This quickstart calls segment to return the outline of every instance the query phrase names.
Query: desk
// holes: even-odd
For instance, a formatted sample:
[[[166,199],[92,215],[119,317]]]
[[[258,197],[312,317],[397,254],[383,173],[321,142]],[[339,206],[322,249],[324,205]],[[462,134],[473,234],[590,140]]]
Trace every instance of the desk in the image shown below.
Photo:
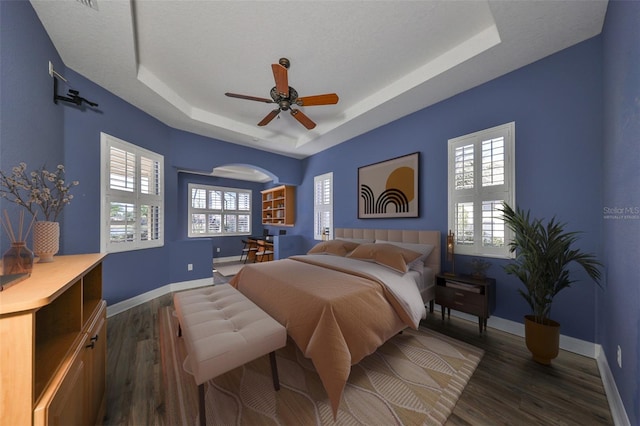
[[[247,237],[247,241],[253,242],[251,247],[258,248],[257,241],[265,241],[272,244],[273,258],[275,260],[287,258],[294,255],[304,254],[303,245],[303,238],[299,235],[270,235],[266,236]],[[246,263],[250,263],[255,261],[255,250],[250,250]]]

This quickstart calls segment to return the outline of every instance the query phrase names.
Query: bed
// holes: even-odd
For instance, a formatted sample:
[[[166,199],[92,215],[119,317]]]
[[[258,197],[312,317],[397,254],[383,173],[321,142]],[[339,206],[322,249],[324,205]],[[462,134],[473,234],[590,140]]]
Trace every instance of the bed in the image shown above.
[[[420,320],[426,316],[426,303],[432,306],[435,293],[434,277],[440,270],[440,232],[338,228],[335,232],[334,240],[319,243],[307,254],[265,263],[247,265],[229,282],[285,327],[290,337],[307,358],[311,359],[322,381],[335,417],[351,367],[406,327],[417,328]]]

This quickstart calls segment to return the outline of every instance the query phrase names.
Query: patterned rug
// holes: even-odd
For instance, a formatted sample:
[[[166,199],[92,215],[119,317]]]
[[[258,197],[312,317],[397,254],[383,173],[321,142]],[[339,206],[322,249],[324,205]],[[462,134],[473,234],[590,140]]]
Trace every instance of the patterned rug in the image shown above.
[[[418,331],[408,329],[388,341],[374,353],[353,367],[343,395],[335,423],[325,391],[310,360],[305,358],[290,339],[285,347],[276,352],[281,389],[277,392],[273,389],[269,359],[267,355],[207,382],[205,398],[207,425],[443,425],[483,355],[482,350],[421,327]],[[177,337],[177,321],[170,306],[159,310],[159,330],[168,425],[198,425],[197,387],[193,378],[181,368],[186,352],[183,339]]]

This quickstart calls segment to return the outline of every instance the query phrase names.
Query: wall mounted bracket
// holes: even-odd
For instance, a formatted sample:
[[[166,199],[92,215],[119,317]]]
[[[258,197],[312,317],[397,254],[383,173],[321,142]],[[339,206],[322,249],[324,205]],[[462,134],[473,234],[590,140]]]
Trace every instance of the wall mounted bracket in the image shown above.
[[[56,76],[53,77],[54,82],[53,91],[53,101],[57,104],[59,100],[66,102],[72,103],[79,106],[84,102],[85,103],[92,107],[97,107],[98,105],[97,103],[90,101],[83,97],[79,96],[79,91],[71,89],[68,90],[68,96],[62,96],[57,94],[58,86],[58,80]]]

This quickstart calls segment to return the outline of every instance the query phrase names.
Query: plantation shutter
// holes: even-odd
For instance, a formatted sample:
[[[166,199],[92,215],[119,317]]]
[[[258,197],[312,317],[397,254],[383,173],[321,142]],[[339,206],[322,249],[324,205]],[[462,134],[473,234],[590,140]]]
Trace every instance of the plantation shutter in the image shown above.
[[[314,238],[320,241],[323,237],[323,231],[328,229],[329,233],[328,238],[333,239],[333,191],[332,189],[333,173],[332,172],[314,177]]]
[[[461,254],[500,257],[508,257],[508,231],[502,218],[501,210],[505,202],[514,205],[515,172],[514,160],[515,123],[510,123],[472,134],[449,140],[449,227],[455,234],[455,252]]]

